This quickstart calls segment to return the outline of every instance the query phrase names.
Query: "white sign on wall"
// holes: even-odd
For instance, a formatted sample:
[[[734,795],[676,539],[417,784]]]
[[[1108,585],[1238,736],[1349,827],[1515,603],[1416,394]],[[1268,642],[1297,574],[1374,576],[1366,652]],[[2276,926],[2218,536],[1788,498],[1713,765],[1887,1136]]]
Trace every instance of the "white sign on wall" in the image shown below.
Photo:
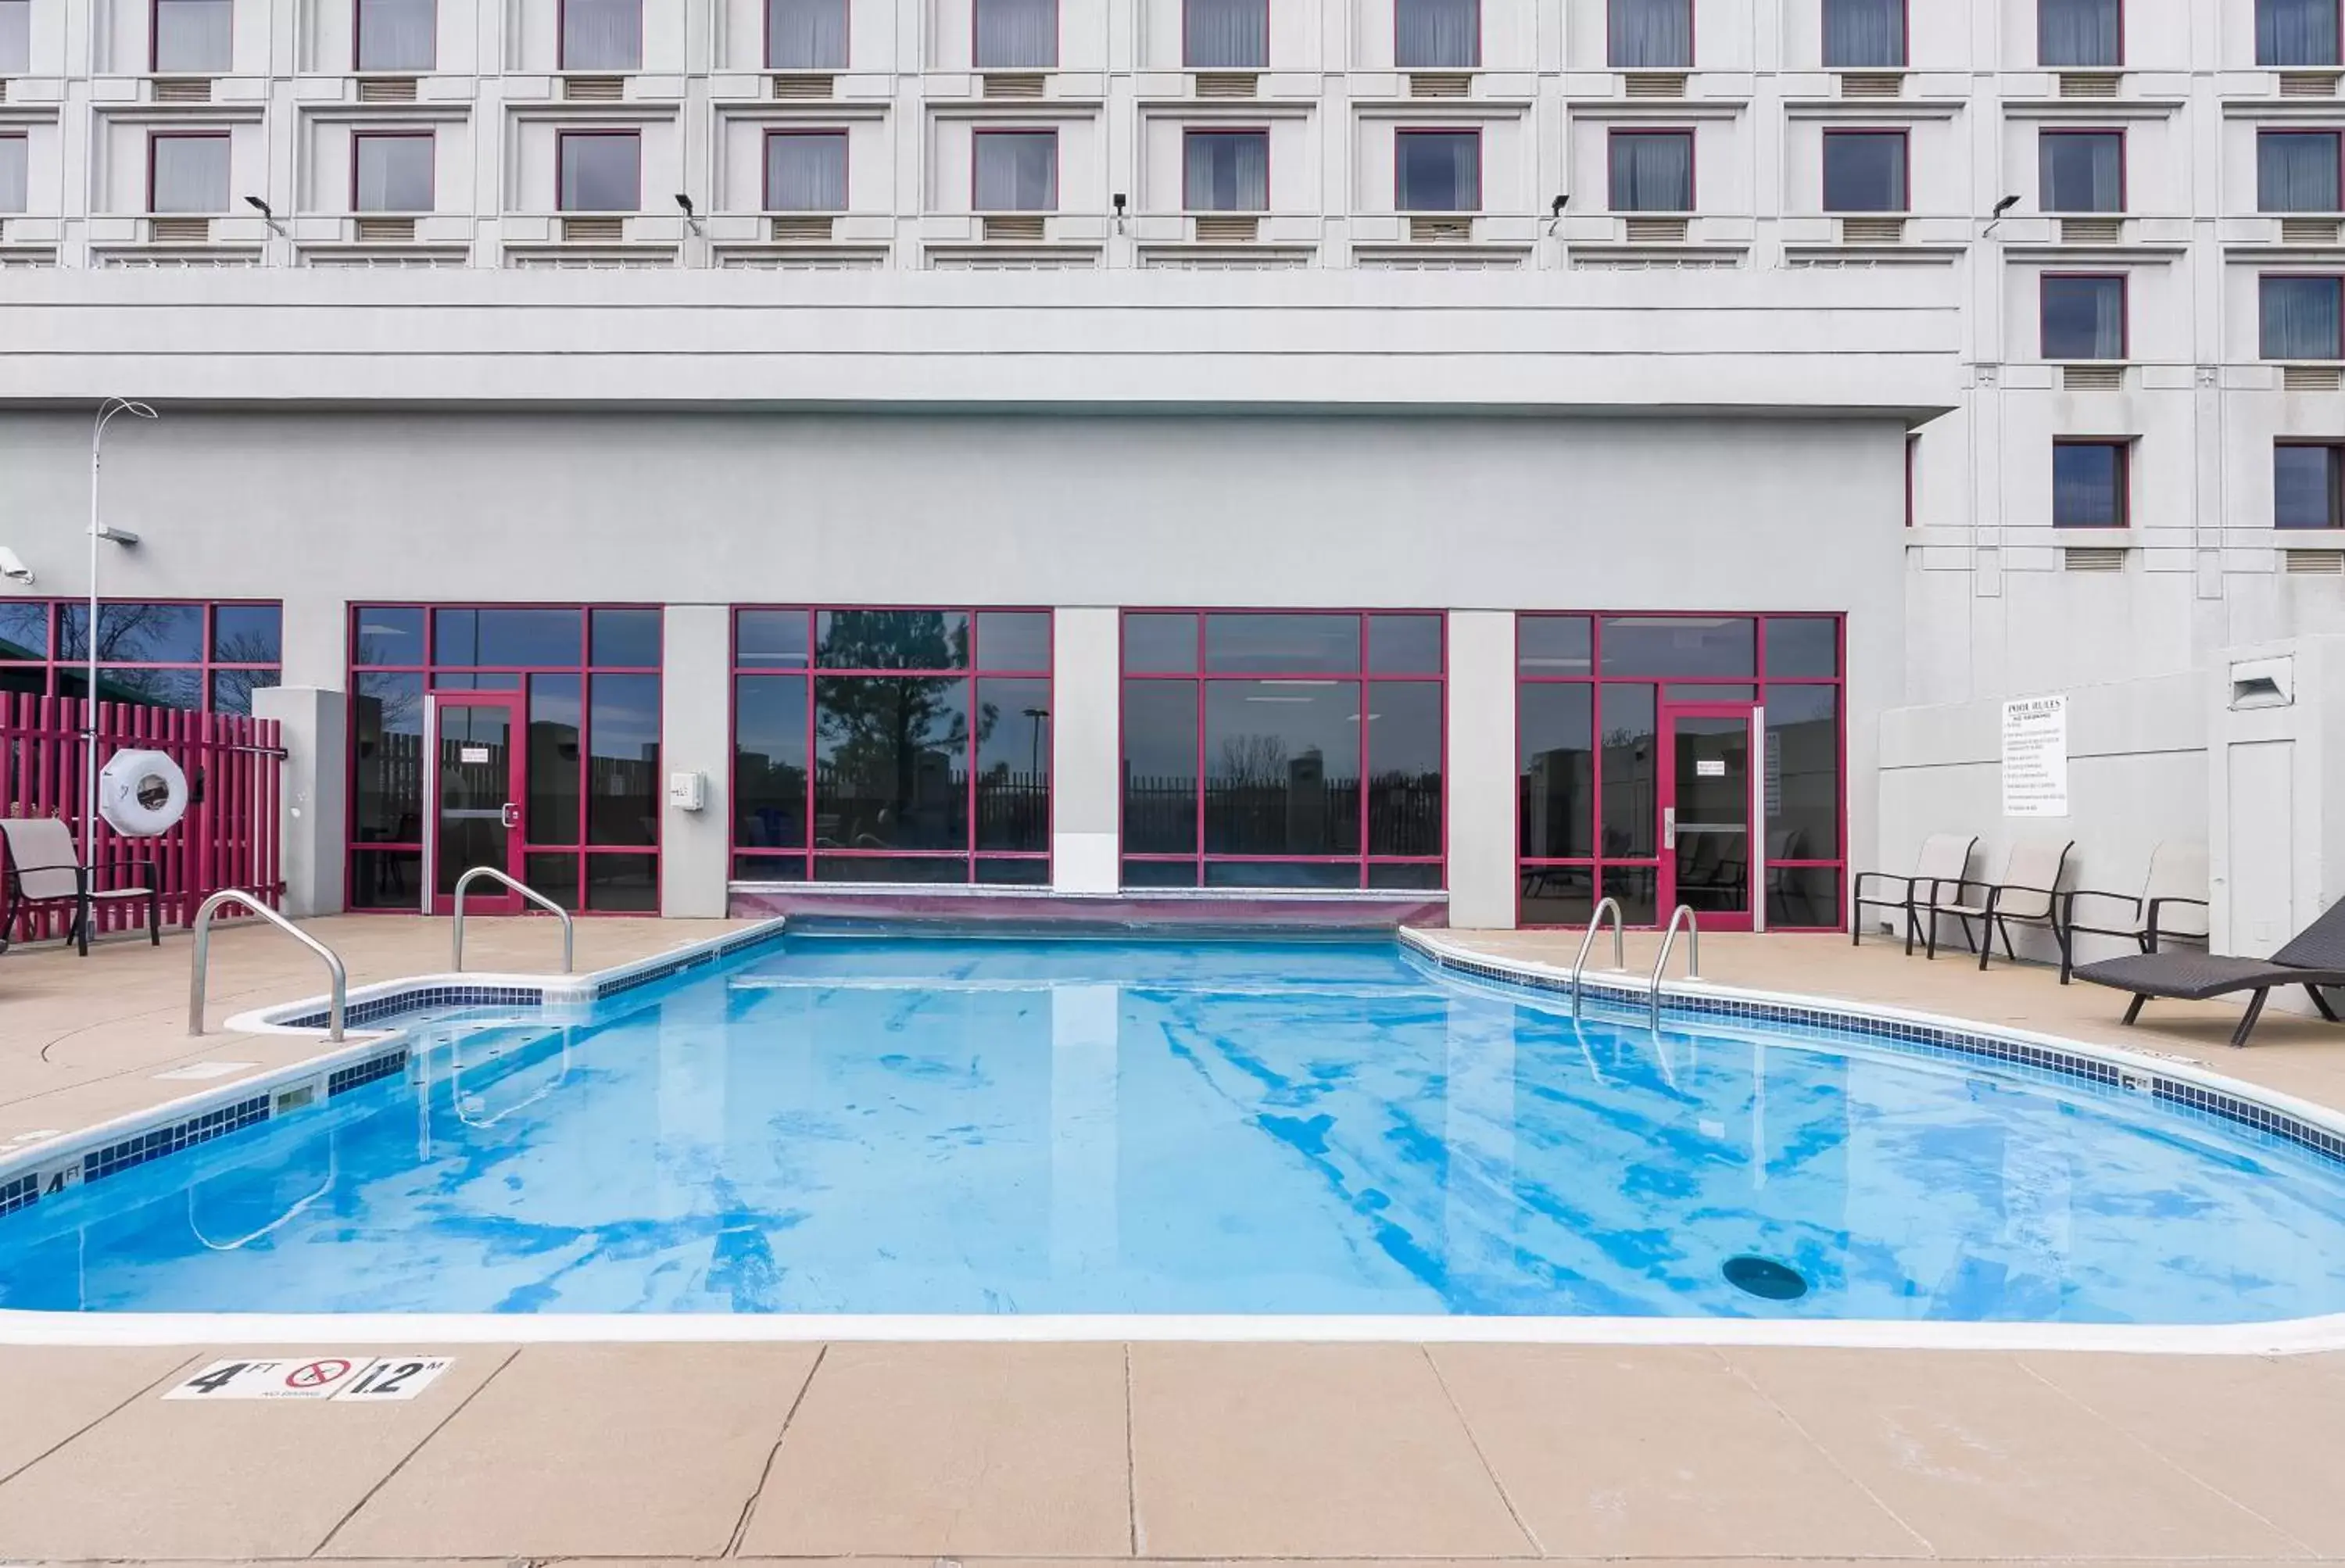
[[[2003,814],[2009,818],[2065,818],[2069,814],[2067,769],[2068,753],[2066,695],[2006,699],[2003,709],[2002,741]]]

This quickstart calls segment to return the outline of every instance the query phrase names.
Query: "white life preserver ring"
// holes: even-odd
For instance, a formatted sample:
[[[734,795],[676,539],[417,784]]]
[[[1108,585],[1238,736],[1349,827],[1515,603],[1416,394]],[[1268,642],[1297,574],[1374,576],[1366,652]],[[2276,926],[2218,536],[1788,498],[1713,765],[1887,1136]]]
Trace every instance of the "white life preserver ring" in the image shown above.
[[[119,834],[131,837],[149,837],[162,834],[179,822],[188,806],[189,789],[184,772],[174,759],[161,751],[127,749],[117,752],[100,770],[99,812]]]

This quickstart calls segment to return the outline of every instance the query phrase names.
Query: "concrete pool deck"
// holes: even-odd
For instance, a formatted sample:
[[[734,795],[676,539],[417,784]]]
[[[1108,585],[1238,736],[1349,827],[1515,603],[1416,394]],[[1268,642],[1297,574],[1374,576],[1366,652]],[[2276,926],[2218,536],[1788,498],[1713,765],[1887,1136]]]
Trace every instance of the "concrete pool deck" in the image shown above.
[[[0,1348],[0,1559],[180,1561],[838,1558],[1069,1563],[1148,1560],[1786,1562],[2345,1562],[2345,1354],[2287,1358],[1489,1345],[841,1344],[452,1346],[453,1367],[409,1402],[163,1400],[163,1391],[230,1349]],[[253,1061],[258,1071],[314,1054],[299,1037],[184,1036],[185,937],[154,949],[114,941],[83,960],[49,949],[0,957],[0,1140],[39,1126],[72,1127],[218,1084],[151,1076],[197,1061]],[[2227,1049],[2232,1009],[2173,1003],[2121,1030],[2122,997],[2025,968],[1991,970],[1824,937],[1709,938],[1702,948],[1709,978],[1910,1007],[2192,1057],[2248,1082],[2345,1106],[2345,1029],[2270,1013],[2249,1051]],[[239,929],[215,945],[212,1016],[316,992],[316,962],[278,935]],[[314,923],[361,981],[445,968],[445,921],[358,917]],[[665,950],[725,930],[721,922],[582,921],[581,971]],[[550,922],[480,921],[477,967],[538,969],[557,948]],[[1481,952],[1568,964],[1578,938],[1558,932],[1467,935]],[[348,1346],[253,1345],[270,1357]],[[1650,941],[1631,941],[1631,967],[1650,964]]]

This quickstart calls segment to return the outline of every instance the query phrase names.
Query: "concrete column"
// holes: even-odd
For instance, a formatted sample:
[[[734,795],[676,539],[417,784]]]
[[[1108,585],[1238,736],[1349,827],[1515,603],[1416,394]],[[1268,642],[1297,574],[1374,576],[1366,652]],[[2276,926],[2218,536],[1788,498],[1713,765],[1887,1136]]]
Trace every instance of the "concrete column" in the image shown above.
[[[1515,616],[1504,611],[1455,611],[1449,616],[1447,770],[1449,923],[1458,929],[1513,929],[1518,918],[1516,864],[1516,697]]]
[[[1120,883],[1118,851],[1120,779],[1120,617],[1114,607],[1059,608],[1054,617],[1052,755],[1053,888],[1060,892],[1113,892]]]
[[[729,611],[718,605],[671,605],[665,612],[662,740],[662,912],[668,917],[720,917],[726,913],[731,772]],[[681,809],[666,802],[668,781],[679,771],[702,775],[704,805],[698,812]]]
[[[288,755],[282,775],[281,860],[286,886],[283,907],[288,915],[299,919],[340,912],[346,907],[344,850],[347,818],[348,698],[342,691],[311,687],[283,686],[256,689],[252,695],[255,717],[278,721]]]

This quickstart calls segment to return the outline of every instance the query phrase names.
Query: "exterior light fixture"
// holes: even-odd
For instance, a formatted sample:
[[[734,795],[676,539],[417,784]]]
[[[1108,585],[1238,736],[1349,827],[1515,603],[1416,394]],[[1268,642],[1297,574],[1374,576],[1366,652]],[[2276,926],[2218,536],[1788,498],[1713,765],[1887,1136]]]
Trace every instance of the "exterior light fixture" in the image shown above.
[[[259,213],[269,230],[280,237],[284,237],[286,231],[276,218],[269,203],[258,196],[248,195],[243,198],[246,204]]]

